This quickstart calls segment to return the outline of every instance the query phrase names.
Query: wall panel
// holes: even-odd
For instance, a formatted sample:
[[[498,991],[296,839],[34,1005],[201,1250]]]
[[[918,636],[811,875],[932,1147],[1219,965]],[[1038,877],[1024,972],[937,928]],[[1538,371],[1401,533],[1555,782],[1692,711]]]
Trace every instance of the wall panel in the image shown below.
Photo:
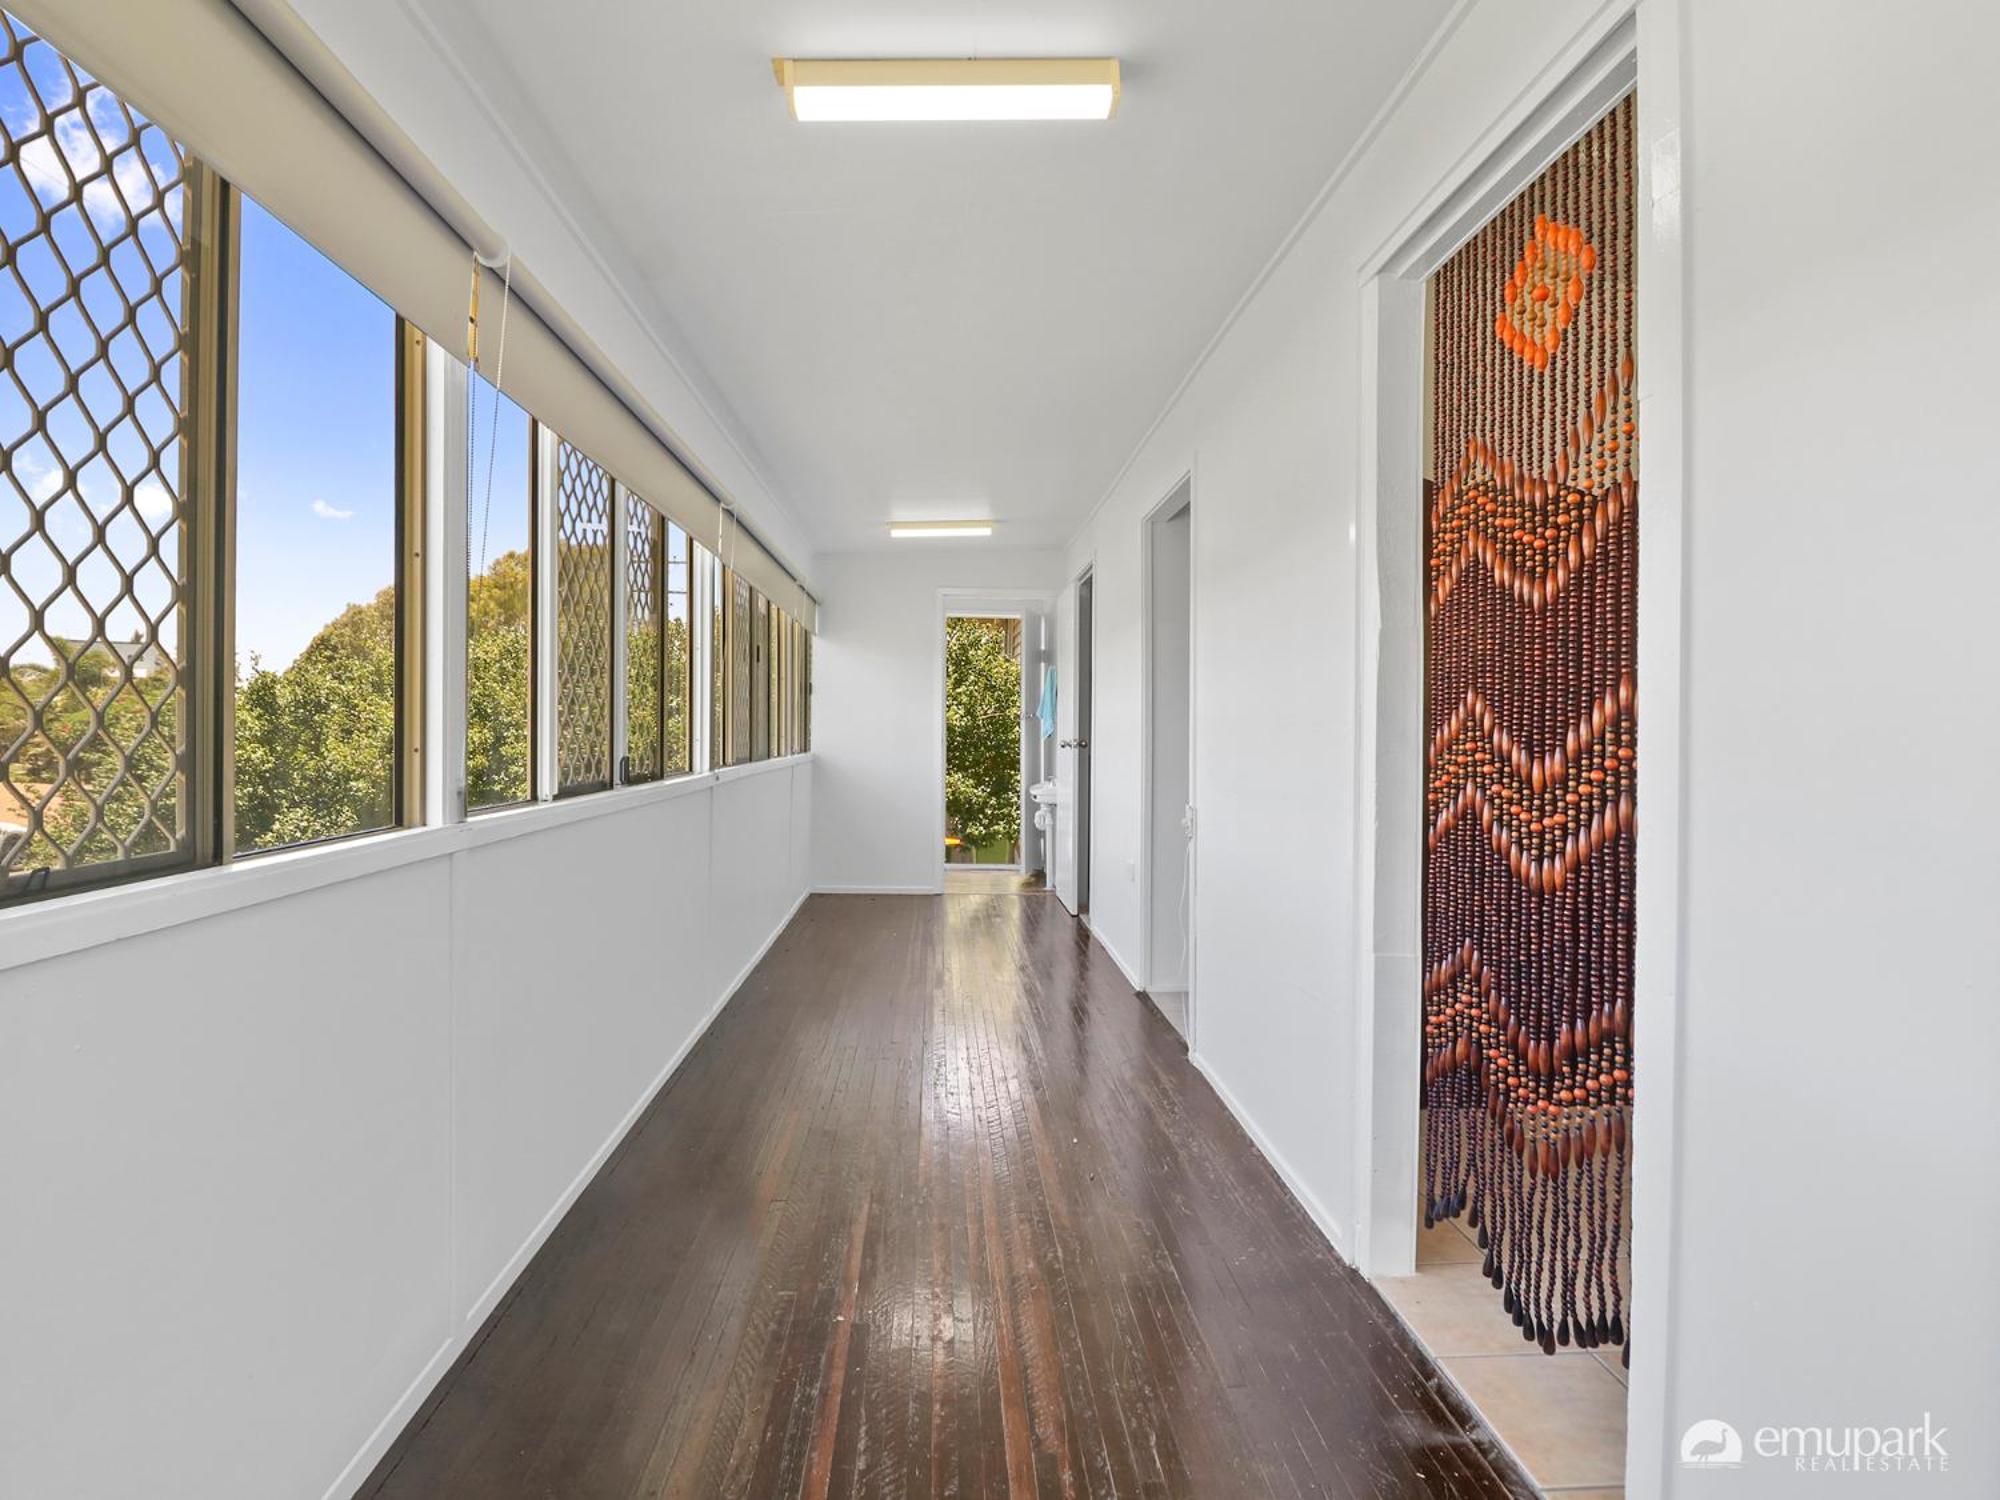
[[[629,794],[630,805],[500,837],[485,825],[431,857],[0,971],[0,1278],[19,1292],[0,1301],[0,1494],[78,1497],[150,1494],[255,1499],[349,1493],[721,1001],[803,896],[803,855],[794,818],[809,809],[810,761],[794,758],[731,777]],[[136,886],[92,900],[142,901],[152,893]]]

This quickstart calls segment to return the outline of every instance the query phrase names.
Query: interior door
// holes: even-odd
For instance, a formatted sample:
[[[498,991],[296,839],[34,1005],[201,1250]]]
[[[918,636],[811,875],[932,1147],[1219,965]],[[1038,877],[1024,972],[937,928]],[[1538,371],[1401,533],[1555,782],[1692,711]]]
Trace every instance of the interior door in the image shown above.
[[[1076,756],[1073,747],[1076,720],[1077,642],[1077,586],[1074,582],[1060,591],[1055,608],[1055,657],[1057,676],[1057,734],[1048,744],[1050,773],[1055,785],[1055,824],[1048,851],[1051,884],[1064,907],[1073,915],[1079,911],[1077,881],[1075,799]]]

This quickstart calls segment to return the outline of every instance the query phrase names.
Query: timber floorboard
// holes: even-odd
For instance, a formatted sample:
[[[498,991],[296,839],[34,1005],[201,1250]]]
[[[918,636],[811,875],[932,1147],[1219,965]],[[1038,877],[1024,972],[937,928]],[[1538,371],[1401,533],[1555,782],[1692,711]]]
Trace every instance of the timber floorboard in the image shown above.
[[[362,1488],[367,1497],[575,1497],[1048,1500],[1077,1497],[1532,1496],[1535,1492],[1373,1290],[1336,1256],[1187,1057],[1179,1038],[1051,896],[813,896],[578,1201]]]

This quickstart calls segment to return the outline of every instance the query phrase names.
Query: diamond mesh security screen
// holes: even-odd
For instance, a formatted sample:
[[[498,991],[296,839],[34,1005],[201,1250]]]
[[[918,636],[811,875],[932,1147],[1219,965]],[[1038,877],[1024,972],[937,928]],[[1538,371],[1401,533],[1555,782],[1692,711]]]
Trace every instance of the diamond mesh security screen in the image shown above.
[[[611,780],[612,569],[611,558],[612,488],[608,474],[598,465],[566,442],[559,444],[556,523],[557,663],[557,767],[559,792],[605,787]]]
[[[190,551],[185,452],[189,382],[191,161],[162,131],[12,18],[0,12],[0,241],[0,346],[0,753],[0,897],[112,862],[167,864],[190,854],[187,573]]]
[[[663,677],[663,588],[665,519],[637,496],[626,496],[626,683],[627,781],[657,780],[663,773],[662,693]]]

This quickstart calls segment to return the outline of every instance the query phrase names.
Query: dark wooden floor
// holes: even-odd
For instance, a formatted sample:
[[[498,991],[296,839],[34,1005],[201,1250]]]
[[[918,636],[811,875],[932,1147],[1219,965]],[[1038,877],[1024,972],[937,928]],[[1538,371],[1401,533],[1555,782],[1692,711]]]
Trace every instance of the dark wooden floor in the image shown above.
[[[1336,1258],[1192,1066],[1171,1030],[1050,896],[814,897],[543,1249],[475,1345],[361,1492],[392,1497],[1042,1497],[1477,1496],[1534,1494],[1371,1291]]]

